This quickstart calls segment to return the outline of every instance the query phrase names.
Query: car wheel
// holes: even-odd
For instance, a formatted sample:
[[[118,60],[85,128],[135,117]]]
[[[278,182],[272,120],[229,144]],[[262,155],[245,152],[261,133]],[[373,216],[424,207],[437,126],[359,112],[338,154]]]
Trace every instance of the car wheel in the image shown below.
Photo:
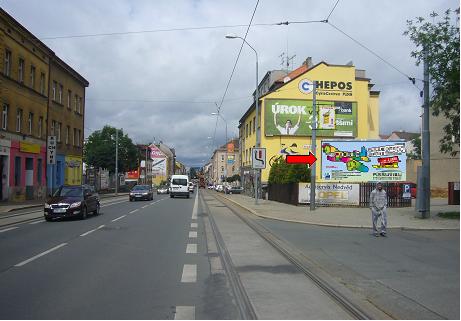
[[[188,193],[187,198],[190,198],[190,195]]]
[[[80,217],[81,220],[85,220],[87,217],[87,208],[85,207],[83,207]]]
[[[170,198],[174,198],[174,195],[170,194]]]
[[[99,215],[100,211],[100,204],[98,203],[95,211],[93,211],[93,213],[95,216]]]
[[[50,221],[51,221],[53,220],[49,217],[45,217],[45,220],[49,222]]]

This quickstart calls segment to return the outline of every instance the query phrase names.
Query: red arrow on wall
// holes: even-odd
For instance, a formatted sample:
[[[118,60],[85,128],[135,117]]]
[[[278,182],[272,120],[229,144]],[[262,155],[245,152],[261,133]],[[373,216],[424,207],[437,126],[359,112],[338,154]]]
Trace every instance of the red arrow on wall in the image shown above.
[[[309,152],[309,155],[286,155],[286,163],[289,164],[308,164],[310,167],[317,159],[313,153]]]

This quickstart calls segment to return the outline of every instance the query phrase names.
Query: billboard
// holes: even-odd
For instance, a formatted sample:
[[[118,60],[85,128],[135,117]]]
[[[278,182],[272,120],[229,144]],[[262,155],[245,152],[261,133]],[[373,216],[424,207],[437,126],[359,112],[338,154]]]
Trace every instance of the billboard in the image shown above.
[[[265,99],[265,136],[279,136],[283,135],[300,136],[311,136],[312,132],[313,109],[312,100],[288,99]],[[328,101],[321,101],[317,100],[317,136],[330,137],[356,137],[357,133],[357,102]]]
[[[140,173],[139,168],[131,171],[128,171],[125,176],[126,180],[135,180],[139,179],[139,171]]]
[[[160,157],[158,158],[152,158],[153,163],[152,164],[152,171],[154,175],[165,176],[166,176],[166,157]]]
[[[315,197],[316,203],[326,205],[350,205],[359,206],[360,197],[359,199],[360,192],[360,184],[356,183],[349,184],[339,183],[317,183]],[[310,190],[311,186],[310,183],[299,183],[298,203],[303,204],[310,204]]]
[[[404,141],[381,141],[337,140],[335,141],[322,141],[321,148],[321,176],[324,181],[358,182],[381,181],[406,181],[406,153]]]
[[[227,152],[230,153],[234,153],[235,147],[233,143],[228,143],[227,146]]]

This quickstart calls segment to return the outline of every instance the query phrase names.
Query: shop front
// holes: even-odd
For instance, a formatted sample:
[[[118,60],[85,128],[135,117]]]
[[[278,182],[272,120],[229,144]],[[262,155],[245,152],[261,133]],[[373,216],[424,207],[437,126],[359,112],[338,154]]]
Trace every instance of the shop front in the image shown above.
[[[0,139],[0,201],[7,201],[9,198],[9,182],[10,152],[11,142],[8,140]]]
[[[47,185],[49,193],[54,193],[59,187],[65,183],[65,155],[57,154],[56,157],[56,164],[47,164]]]

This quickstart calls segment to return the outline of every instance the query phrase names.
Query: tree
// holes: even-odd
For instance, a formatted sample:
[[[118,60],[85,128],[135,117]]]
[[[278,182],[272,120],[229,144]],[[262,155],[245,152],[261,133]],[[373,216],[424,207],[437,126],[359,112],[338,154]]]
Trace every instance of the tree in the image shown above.
[[[419,136],[411,140],[411,142],[414,147],[414,151],[408,154],[408,157],[411,159],[421,159],[421,137]]]
[[[196,178],[197,178],[196,175],[197,175],[196,173],[196,169],[192,167],[191,166],[189,173],[189,175],[191,179]]]
[[[458,153],[459,149],[454,148],[460,144],[459,130],[460,120],[460,99],[459,101],[460,77],[459,69],[460,63],[460,49],[459,45],[460,41],[459,27],[454,25],[452,19],[453,12],[447,9],[442,20],[437,23],[434,19],[439,15],[433,11],[430,15],[433,21],[432,23],[421,17],[416,18],[416,21],[410,20],[406,21],[408,29],[403,33],[410,38],[416,46],[416,50],[411,52],[411,56],[416,58],[416,65],[420,65],[424,60],[424,48],[427,52],[427,62],[429,67],[430,81],[433,90],[430,100],[430,104],[433,116],[438,116],[441,114],[448,120],[448,124],[443,128],[445,134],[440,141],[440,151],[443,153],[451,153],[452,157]],[[455,11],[457,21],[459,22],[459,9]]]
[[[310,178],[311,172],[310,168],[306,165],[298,164],[295,165],[286,163],[285,159],[281,157],[274,161],[271,167],[269,174],[269,184],[283,184],[303,182],[310,182]]]
[[[95,168],[106,168],[111,172],[115,172],[115,157],[116,145],[115,141],[116,137],[116,128],[107,125],[101,130],[94,131],[88,138],[88,142],[84,145],[84,160],[89,166],[93,166]],[[126,133],[125,136],[122,130],[119,130],[118,137],[118,171],[122,173],[131,170],[138,168],[138,152],[136,147]]]

